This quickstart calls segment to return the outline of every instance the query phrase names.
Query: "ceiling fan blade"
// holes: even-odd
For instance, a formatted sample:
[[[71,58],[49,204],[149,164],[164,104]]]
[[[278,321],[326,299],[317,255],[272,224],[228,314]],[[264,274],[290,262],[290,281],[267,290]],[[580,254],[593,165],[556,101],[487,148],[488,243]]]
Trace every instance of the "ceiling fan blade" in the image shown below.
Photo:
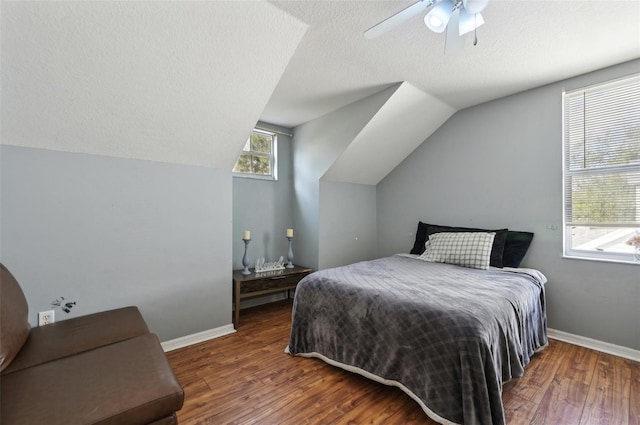
[[[463,5],[465,10],[471,15],[478,14],[484,10],[488,4],[489,0],[463,0]]]
[[[460,10],[456,9],[451,16],[446,30],[445,47],[445,56],[453,54],[463,49],[465,40],[464,37],[460,36],[458,28],[459,26]]]
[[[484,19],[480,13],[474,15],[468,14],[465,10],[461,10],[459,17],[459,35],[461,36],[472,31],[473,31],[485,23]]]
[[[411,5],[397,13],[375,25],[364,32],[365,38],[369,39],[377,37],[390,30],[414,16],[424,11],[433,5],[437,0],[419,0],[419,1]]]

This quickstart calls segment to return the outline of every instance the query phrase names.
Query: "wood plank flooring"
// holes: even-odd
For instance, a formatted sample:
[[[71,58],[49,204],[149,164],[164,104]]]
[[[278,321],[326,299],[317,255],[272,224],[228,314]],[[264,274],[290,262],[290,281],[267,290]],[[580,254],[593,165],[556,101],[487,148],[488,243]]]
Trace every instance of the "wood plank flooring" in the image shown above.
[[[290,325],[291,301],[284,301],[242,311],[240,328],[237,333],[167,353],[170,362],[185,392],[185,405],[178,414],[180,424],[398,424],[434,424],[411,398],[398,389],[380,384],[328,365],[319,360],[293,357],[283,352],[288,340]],[[505,384],[503,398],[508,424],[640,425],[640,363],[557,341],[551,340],[549,348],[533,357],[522,379]]]

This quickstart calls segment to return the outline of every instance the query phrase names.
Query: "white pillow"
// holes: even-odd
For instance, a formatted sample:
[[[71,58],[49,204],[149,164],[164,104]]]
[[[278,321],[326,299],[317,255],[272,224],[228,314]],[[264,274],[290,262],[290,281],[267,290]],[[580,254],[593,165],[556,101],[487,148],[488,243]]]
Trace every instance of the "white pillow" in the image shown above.
[[[492,232],[444,232],[430,235],[428,240],[425,245],[425,252],[418,258],[424,261],[446,263],[466,267],[486,270],[489,269],[492,246],[496,234]]]

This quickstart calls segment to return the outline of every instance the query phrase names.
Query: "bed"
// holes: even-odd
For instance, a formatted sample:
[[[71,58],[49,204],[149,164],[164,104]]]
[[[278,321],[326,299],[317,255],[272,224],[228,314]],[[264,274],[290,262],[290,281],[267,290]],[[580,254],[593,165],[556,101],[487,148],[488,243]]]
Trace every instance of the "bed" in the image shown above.
[[[441,424],[505,424],[505,418],[502,400],[502,383],[521,376],[532,355],[547,345],[544,275],[537,270],[521,268],[489,268],[484,270],[437,262],[428,262],[415,255],[397,255],[319,271],[308,276],[298,284],[294,300],[290,341],[285,351],[293,355],[320,358],[326,362],[388,385],[397,386],[419,403],[427,415]]]

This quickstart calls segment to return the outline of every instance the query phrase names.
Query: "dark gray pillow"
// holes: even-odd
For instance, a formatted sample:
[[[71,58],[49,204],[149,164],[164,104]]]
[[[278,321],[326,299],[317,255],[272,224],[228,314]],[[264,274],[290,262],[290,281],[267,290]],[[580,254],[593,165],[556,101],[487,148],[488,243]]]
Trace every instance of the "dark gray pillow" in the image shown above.
[[[503,256],[503,263],[504,267],[519,267],[533,239],[534,233],[518,231],[508,231]]]
[[[498,267],[519,267],[532,241],[534,234],[530,232],[516,231],[507,231],[503,246],[503,250],[501,262],[501,266],[494,266],[498,261],[492,261],[491,266]],[[423,253],[425,249],[425,244],[428,239],[428,235],[427,231],[429,227],[436,227],[446,229],[466,229],[456,231],[486,231],[488,230],[458,228],[447,226],[430,225],[419,221],[416,234],[414,245],[410,253],[418,255]],[[496,238],[500,240],[496,231]],[[492,252],[492,260],[493,260],[493,250]],[[494,238],[494,245],[496,241]]]
[[[420,255],[424,252],[425,248],[425,244],[427,240],[427,228],[429,225],[420,221],[419,222],[418,227],[416,232],[416,236],[415,240],[414,245],[410,252],[412,254]]]

